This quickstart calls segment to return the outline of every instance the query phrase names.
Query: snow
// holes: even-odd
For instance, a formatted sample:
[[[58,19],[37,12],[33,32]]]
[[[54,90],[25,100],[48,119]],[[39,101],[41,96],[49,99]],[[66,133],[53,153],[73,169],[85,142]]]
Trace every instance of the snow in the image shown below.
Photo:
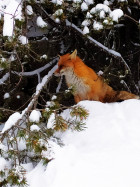
[[[49,57],[45,54],[41,56],[40,59],[47,59]]]
[[[63,0],[55,0],[56,2],[55,1],[56,5],[62,5],[63,4]]]
[[[19,99],[22,97],[19,95],[17,95],[16,98]]]
[[[88,10],[88,7],[86,3],[84,1],[81,5],[81,10],[84,11]]]
[[[62,5],[64,2],[64,0],[52,0],[52,4],[53,3],[57,5]]]
[[[8,167],[9,164],[4,158],[0,157],[0,171],[1,171]],[[0,178],[1,180],[1,176]]]
[[[25,164],[21,164],[21,166],[25,168],[25,170],[29,172],[30,171],[33,169],[33,164],[32,163],[29,163]]]
[[[89,33],[89,29],[86,25],[83,30],[83,33],[84,35]]]
[[[91,23],[91,21],[87,19],[82,22],[82,26],[89,26]]]
[[[57,9],[59,10],[55,11],[54,15],[57,16],[61,16],[63,13],[63,9]]]
[[[96,7],[95,7],[97,12],[99,12],[103,10],[105,13],[109,13],[111,11],[109,7],[107,5],[103,4],[97,4]]]
[[[101,30],[102,28],[103,30],[103,26],[102,23],[95,21],[94,21],[93,25],[93,29],[97,31]]]
[[[106,18],[103,22],[103,24],[108,25],[109,24],[109,20],[107,19]]]
[[[56,94],[55,96],[54,94],[51,99],[52,100],[56,100],[57,98]]]
[[[69,131],[56,133],[56,137],[60,138],[64,144],[63,148],[54,141],[48,142],[47,151],[42,151],[43,156],[53,160],[47,166],[43,166],[41,162],[35,167],[30,163],[23,165],[27,170],[27,176],[29,187],[67,187],[78,187],[76,186],[85,187],[89,187],[93,186],[98,187],[126,187],[139,187],[140,185],[139,175],[140,165],[140,135],[140,114],[139,116],[140,101],[136,100],[129,100],[121,103],[105,104],[93,101],[84,101],[80,103],[83,106],[91,113],[86,121],[86,130],[81,132],[73,132]],[[1,10],[9,14],[1,13],[4,14],[4,19],[3,36],[12,36],[13,32],[15,15],[17,19],[21,20],[21,0],[0,0],[0,6],[3,6],[2,3],[6,5],[6,8]],[[118,9],[111,12],[109,5],[110,1],[105,0],[103,4],[99,4],[93,8],[90,12],[87,13],[87,18],[92,18],[92,14],[99,12],[99,15],[101,19],[105,18],[107,12],[116,23],[123,15],[123,10]],[[1,132],[3,133],[10,128],[22,117],[26,110],[21,114],[17,112],[10,116]],[[94,43],[115,56],[122,58],[120,53],[114,51],[109,49],[90,37],[87,37]],[[43,78],[42,82],[36,87],[36,95],[42,88],[48,79],[56,69],[56,65],[51,72]],[[39,122],[41,115],[40,111],[33,110],[30,116],[30,122]],[[82,23],[84,27],[83,31],[76,29],[80,32],[84,34],[88,33],[88,27],[91,23],[89,20]],[[48,121],[47,128],[53,128],[55,116],[53,112]],[[8,163],[4,158],[0,158],[0,170],[8,167]],[[43,67],[31,72],[24,72],[23,74],[30,76],[33,74],[39,74],[46,66]],[[19,150],[23,150],[27,148],[23,139],[18,139],[19,146]],[[81,9],[84,10],[89,5],[94,3],[93,0],[84,0],[85,4],[81,5]],[[102,25],[100,22],[94,21],[93,28],[97,30],[101,29]],[[9,72],[0,79],[0,84],[2,84],[9,78]],[[32,131],[41,129],[36,125],[34,123],[30,128]],[[26,45],[28,40],[25,36],[22,36],[21,43]],[[61,16],[64,10],[60,9],[54,13],[57,16]],[[58,5],[60,5],[65,1],[59,0],[51,0]],[[67,110],[62,114],[66,119],[69,115],[69,111]],[[42,18],[38,22],[41,26],[45,23]],[[81,3],[84,1],[78,0],[72,0],[76,3]],[[55,18],[55,22],[60,22],[60,18]],[[49,102],[47,106],[51,106],[54,102]],[[119,0],[121,3],[127,0]],[[32,10],[32,6],[28,7],[28,9]],[[70,23],[71,26],[75,27],[76,26]],[[0,148],[5,148],[0,144]],[[44,144],[43,140],[39,141]],[[7,98],[5,94],[3,98]],[[27,10],[27,14],[30,15],[30,14]]]
[[[48,24],[43,20],[41,16],[38,16],[36,22],[37,22],[37,26],[43,28],[48,26]]]
[[[6,99],[10,97],[10,94],[9,93],[5,93],[4,95],[4,99]]]
[[[53,129],[54,127],[55,118],[55,114],[53,113],[52,113],[49,118],[48,120],[47,127],[49,129]]]
[[[58,18],[56,18],[55,21],[56,23],[60,23],[60,19]]]
[[[33,14],[33,10],[31,5],[27,5],[26,8],[26,12],[28,16],[29,14],[29,16]]]
[[[140,100],[128,100],[123,102],[110,104],[93,101],[83,101],[78,104],[85,107],[89,112],[89,116],[86,122],[86,130],[79,132],[72,132],[68,130],[65,132],[56,134],[57,137],[61,138],[64,144],[64,147],[59,146],[54,142],[52,149],[54,154],[53,159],[46,167],[40,162],[32,171],[28,172],[27,176],[29,187],[59,187],[57,186],[66,187],[78,187],[76,186],[85,187],[92,187],[90,186],[99,187],[125,187],[140,186],[139,174],[140,174],[140,126],[140,117],[139,112],[140,104]],[[63,114],[63,116],[68,117],[70,112],[67,109]]]
[[[48,73],[47,75],[43,77],[42,82],[37,85],[36,90],[36,96],[38,93],[42,88],[43,87],[44,87],[48,80],[53,74],[57,68],[59,66],[55,65]],[[54,62],[54,61],[53,60],[53,62]],[[48,64],[47,63],[47,65],[48,65]]]
[[[94,0],[85,0],[86,4],[89,5],[94,4]]]
[[[7,5],[5,10],[4,11],[4,19],[3,32],[3,36],[13,36],[14,30],[13,32],[14,26],[14,20],[16,19],[21,20],[22,18],[22,9],[21,0],[10,0],[7,2],[6,0],[6,5]]]
[[[122,17],[124,14],[122,10],[120,9],[116,9],[110,13],[110,17],[114,20],[112,21],[118,22],[118,19]]]
[[[0,142],[0,148],[2,151],[6,151],[7,149],[7,147]]]
[[[104,10],[101,10],[100,15],[99,14],[100,19],[101,19],[105,18],[105,14]]]
[[[12,114],[6,122],[3,129],[2,128],[2,133],[3,133],[9,129],[13,126],[14,126],[16,122],[20,119],[21,119],[21,114],[18,112],[16,112]]]
[[[19,138],[18,136],[17,140],[18,146],[18,150],[21,151],[25,150],[26,148],[26,143],[24,139],[23,138]]]
[[[100,70],[97,74],[99,75],[97,76],[99,76],[103,75],[103,71]]]
[[[86,17],[88,19],[94,17],[89,13],[91,12],[87,12]]]
[[[37,110],[33,110],[30,115],[29,118],[30,122],[34,122],[38,123],[40,120],[41,116],[41,112]]]
[[[105,5],[109,6],[109,4],[110,4],[108,0],[106,0],[102,3]]]
[[[26,36],[20,35],[22,36],[18,36],[20,37],[18,38],[20,43],[23,45],[24,45],[28,44],[28,40]]]
[[[95,14],[96,12],[96,8],[94,6],[90,11],[91,14]]]
[[[73,0],[74,3],[81,3],[83,1],[81,0]]]
[[[30,130],[33,131],[39,131],[41,129],[36,125],[31,125]]]

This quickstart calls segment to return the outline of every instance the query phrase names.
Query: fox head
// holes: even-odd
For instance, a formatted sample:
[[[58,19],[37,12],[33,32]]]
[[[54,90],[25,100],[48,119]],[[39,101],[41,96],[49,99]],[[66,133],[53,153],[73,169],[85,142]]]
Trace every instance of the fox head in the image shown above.
[[[62,56],[60,56],[60,58],[58,62],[58,67],[54,74],[57,76],[61,75],[65,75],[66,73],[74,68],[74,63],[76,59],[77,53],[77,51],[76,48],[72,54],[69,54],[69,53]]]

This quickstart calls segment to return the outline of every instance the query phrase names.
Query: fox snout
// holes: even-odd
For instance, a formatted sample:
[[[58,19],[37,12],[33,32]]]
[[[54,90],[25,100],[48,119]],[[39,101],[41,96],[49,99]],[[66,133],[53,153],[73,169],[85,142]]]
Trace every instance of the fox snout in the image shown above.
[[[54,72],[54,74],[56,77],[60,76],[60,72],[59,68],[55,70],[57,71]]]
[[[58,69],[56,69],[56,71],[54,73],[55,76],[59,76],[64,75],[62,74],[66,71],[62,68],[58,67]]]

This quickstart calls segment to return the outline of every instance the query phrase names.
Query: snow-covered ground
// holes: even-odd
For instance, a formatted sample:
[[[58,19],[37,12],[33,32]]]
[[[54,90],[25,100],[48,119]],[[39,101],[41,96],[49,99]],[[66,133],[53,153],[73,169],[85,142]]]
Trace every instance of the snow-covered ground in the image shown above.
[[[30,170],[27,175],[28,182],[30,187],[140,187],[140,115],[140,100],[128,100],[120,103],[106,104],[94,101],[83,101],[79,103],[89,111],[89,116],[86,122],[86,130],[78,132],[67,131],[56,135],[62,139],[64,146],[61,147],[54,142],[50,142],[53,151],[52,154],[54,159],[50,162],[47,167],[43,166],[41,162],[33,169],[29,167]],[[64,117],[69,115],[68,111],[64,111]]]

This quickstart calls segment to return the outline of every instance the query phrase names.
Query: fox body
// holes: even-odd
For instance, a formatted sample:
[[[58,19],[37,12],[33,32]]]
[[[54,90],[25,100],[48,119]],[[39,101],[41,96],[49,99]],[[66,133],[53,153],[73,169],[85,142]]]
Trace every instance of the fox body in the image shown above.
[[[68,54],[61,56],[60,57],[58,64],[58,68],[55,72],[56,75],[64,75],[66,80],[67,86],[69,87],[73,86],[74,88],[74,98],[76,103],[77,103],[82,100],[92,100],[104,102],[114,102],[122,100],[131,99],[136,99],[140,98],[138,96],[128,92],[124,91],[116,91],[107,84],[105,83],[101,77],[96,74],[94,70],[90,68],[86,65],[84,63],[77,55],[77,50],[75,50],[72,54]]]

